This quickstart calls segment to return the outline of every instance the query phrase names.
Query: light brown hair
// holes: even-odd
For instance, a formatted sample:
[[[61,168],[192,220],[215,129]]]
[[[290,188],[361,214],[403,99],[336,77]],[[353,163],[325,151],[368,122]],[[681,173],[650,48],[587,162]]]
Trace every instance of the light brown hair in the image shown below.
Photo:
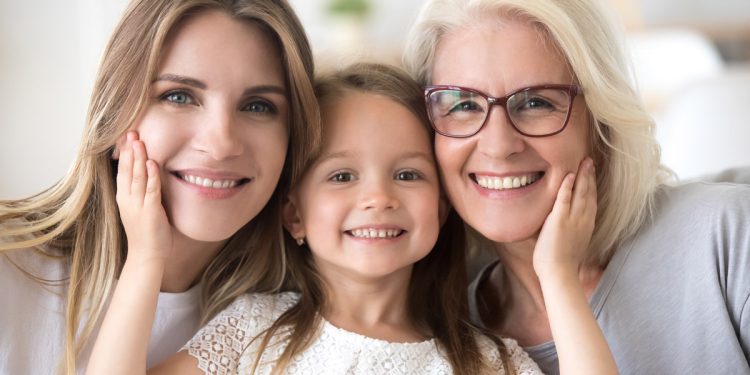
[[[147,103],[150,85],[155,77],[165,41],[182,20],[208,9],[223,11],[234,19],[259,25],[277,45],[283,61],[290,112],[289,121],[290,145],[280,183],[270,200],[259,214],[236,233],[202,273],[201,317],[204,323],[239,295],[249,291],[279,291],[285,276],[285,261],[280,210],[285,187],[299,178],[308,153],[318,147],[320,135],[320,117],[312,86],[313,64],[311,50],[303,29],[291,6],[284,0],[135,0],[130,3],[107,45],[94,88],[80,149],[73,166],[61,181],[47,190],[30,198],[0,202],[0,223],[9,223],[0,250],[25,249],[41,250],[44,254],[62,258],[69,270],[66,315],[66,340],[62,371],[75,374],[77,355],[89,340],[96,325],[102,316],[106,301],[122,268],[126,253],[124,232],[116,206],[112,154],[116,141],[128,131]],[[38,282],[56,282],[36,277]],[[80,321],[86,322],[79,330]]]
[[[414,327],[435,337],[452,366],[454,374],[478,374],[490,371],[476,339],[483,333],[469,322],[468,309],[465,239],[463,224],[455,212],[451,212],[441,230],[436,244],[427,256],[414,264],[409,287],[407,313]],[[300,295],[298,302],[280,316],[272,326],[253,340],[261,340],[255,363],[256,370],[263,352],[277,332],[284,332],[289,342],[275,366],[274,373],[281,373],[296,355],[300,354],[315,340],[322,322],[321,313],[327,309],[326,284],[317,270],[309,248],[305,245],[299,247],[287,233],[287,257],[291,285]],[[322,108],[327,104],[335,105],[337,99],[354,92],[378,95],[392,100],[408,109],[425,128],[425,136],[432,137],[421,87],[402,71],[386,65],[359,63],[316,80],[315,90]],[[488,335],[497,345],[508,373],[514,373],[503,343],[492,335]],[[312,165],[317,155],[313,154],[307,165]]]

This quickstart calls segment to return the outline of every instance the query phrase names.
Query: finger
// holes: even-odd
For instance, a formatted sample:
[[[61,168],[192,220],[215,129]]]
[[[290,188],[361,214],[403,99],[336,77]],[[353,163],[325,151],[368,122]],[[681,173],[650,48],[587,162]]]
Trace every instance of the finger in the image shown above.
[[[158,164],[154,160],[149,160],[146,162],[146,166],[148,178],[146,188],[145,203],[150,204],[161,204],[161,193],[160,176]]]
[[[590,158],[586,158],[581,163],[579,167],[578,174],[579,177],[576,181],[574,188],[571,206],[571,215],[586,215],[595,202],[595,180],[593,176],[593,162]]]
[[[133,173],[131,185],[131,194],[138,198],[142,201],[145,194],[147,181],[146,162],[147,159],[146,154],[145,147],[141,141],[134,141],[132,149],[133,151]]]
[[[593,216],[597,215],[596,214],[597,206],[597,201],[598,197],[597,194],[596,169],[593,161],[590,165],[588,176],[589,182],[589,191],[588,198],[587,209],[592,210],[594,212]]]
[[[574,184],[576,180],[576,175],[573,173],[568,173],[564,178],[559,189],[556,201],[554,202],[553,212],[558,212],[563,215],[567,215],[570,211],[570,208],[573,191]]]
[[[132,145],[130,141],[126,139],[125,143],[121,149],[119,157],[118,168],[116,182],[118,195],[124,194],[129,196],[132,177],[132,168],[133,160]]]

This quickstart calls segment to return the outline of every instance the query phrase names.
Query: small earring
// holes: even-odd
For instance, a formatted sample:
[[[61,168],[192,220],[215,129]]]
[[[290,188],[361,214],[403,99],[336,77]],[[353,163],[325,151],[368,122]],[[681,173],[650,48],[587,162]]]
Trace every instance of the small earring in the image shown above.
[[[304,245],[305,242],[304,237],[299,237],[301,238],[297,238],[296,241],[297,245],[300,246]]]

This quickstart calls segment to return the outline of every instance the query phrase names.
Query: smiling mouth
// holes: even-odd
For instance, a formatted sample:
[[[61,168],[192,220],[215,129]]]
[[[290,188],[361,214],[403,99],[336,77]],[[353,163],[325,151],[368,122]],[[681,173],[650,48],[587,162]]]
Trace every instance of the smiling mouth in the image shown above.
[[[515,176],[503,176],[505,177],[479,175],[472,173],[469,176],[476,184],[483,188],[493,190],[508,190],[521,188],[533,184],[544,176],[544,172],[536,172],[538,173],[533,173]]]
[[[231,189],[246,184],[252,180],[247,178],[235,179],[212,179],[204,177],[201,177],[189,174],[181,174],[177,172],[172,172],[173,175],[192,185],[206,188],[219,189]]]
[[[401,229],[388,229],[366,228],[359,228],[356,229],[345,231],[345,233],[352,236],[356,238],[375,239],[383,239],[396,238],[407,232]]]

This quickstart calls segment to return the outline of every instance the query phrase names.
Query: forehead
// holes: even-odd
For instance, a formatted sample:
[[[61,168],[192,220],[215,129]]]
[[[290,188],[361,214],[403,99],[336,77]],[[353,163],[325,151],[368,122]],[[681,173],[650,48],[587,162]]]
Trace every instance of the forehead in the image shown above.
[[[501,19],[493,21],[481,21],[474,25],[456,28],[446,33],[440,40],[437,46],[433,68],[433,84],[453,84],[488,90],[493,94],[498,95],[526,86],[553,83],[572,83],[573,76],[567,62],[547,33],[529,21],[521,19]]]
[[[377,154],[378,150],[409,149],[409,151],[423,151],[431,153],[431,145],[429,132],[424,124],[404,106],[391,99],[381,95],[363,92],[349,91],[337,97],[331,98],[322,103],[321,107],[323,119],[323,146],[324,152],[335,152],[345,148],[359,151],[372,150]]]
[[[184,74],[209,79],[214,76],[221,76],[239,82],[244,82],[250,79],[260,84],[276,84],[283,83],[283,67],[279,50],[274,40],[265,29],[255,22],[233,18],[221,10],[206,10],[190,16],[175,25],[163,47],[160,62],[160,70],[178,70]]]

